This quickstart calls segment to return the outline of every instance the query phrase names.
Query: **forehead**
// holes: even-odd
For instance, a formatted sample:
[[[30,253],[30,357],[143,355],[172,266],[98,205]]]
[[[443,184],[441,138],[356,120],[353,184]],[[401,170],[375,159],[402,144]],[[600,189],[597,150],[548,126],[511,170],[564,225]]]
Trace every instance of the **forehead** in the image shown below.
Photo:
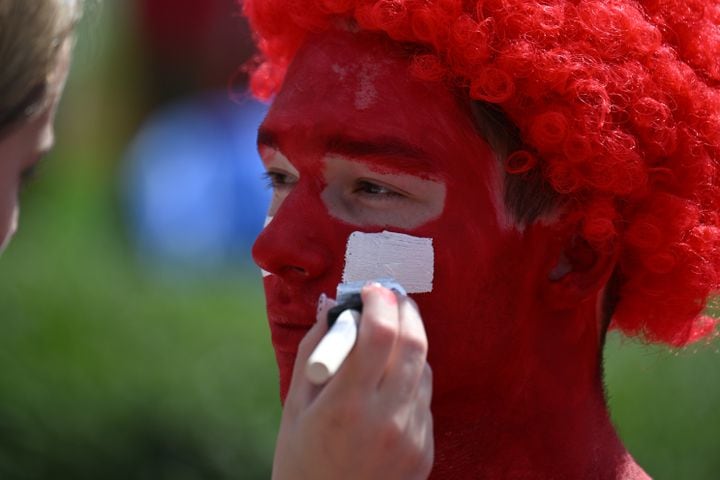
[[[458,99],[455,93],[440,83],[428,83],[413,78],[409,70],[409,56],[401,47],[374,34],[332,31],[310,37],[299,51],[288,70],[283,87],[274,102],[264,124],[265,128],[280,133],[292,130],[296,135],[304,133],[307,139],[311,137],[344,135],[357,138],[387,136],[404,140],[443,155],[449,145],[478,140],[467,110]]]

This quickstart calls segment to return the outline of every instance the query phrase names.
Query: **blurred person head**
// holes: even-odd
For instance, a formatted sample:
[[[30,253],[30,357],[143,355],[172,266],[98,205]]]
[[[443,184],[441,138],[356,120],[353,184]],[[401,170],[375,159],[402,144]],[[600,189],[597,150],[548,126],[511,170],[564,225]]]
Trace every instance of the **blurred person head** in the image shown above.
[[[245,0],[244,5],[262,52],[252,78],[253,93],[262,98],[276,97],[257,139],[275,194],[268,225],[255,244],[254,257],[263,270],[272,337],[280,370],[282,396],[287,391],[298,343],[315,319],[314,300],[321,293],[331,294],[359,259],[369,265],[383,261],[387,237],[398,243],[426,242],[434,253],[415,271],[431,278],[414,294],[428,331],[429,361],[434,371],[433,409],[439,478],[537,478],[530,474],[537,465],[562,466],[562,458],[609,461],[591,475],[609,475],[607,468],[623,468],[626,456],[608,419],[603,394],[601,353],[608,327],[649,341],[681,346],[713,333],[717,321],[702,314],[707,300],[720,284],[720,129],[719,4],[711,1],[351,0]],[[488,470],[502,458],[513,460],[516,470]],[[418,259],[409,254],[386,272]],[[567,478],[589,478],[588,470]],[[369,238],[364,250],[355,247]]]
[[[53,120],[69,69],[74,27],[81,14],[82,0],[0,0],[0,117],[0,251],[7,245],[17,226],[19,212],[18,195],[22,185],[32,174],[40,159],[52,148],[54,140]]]

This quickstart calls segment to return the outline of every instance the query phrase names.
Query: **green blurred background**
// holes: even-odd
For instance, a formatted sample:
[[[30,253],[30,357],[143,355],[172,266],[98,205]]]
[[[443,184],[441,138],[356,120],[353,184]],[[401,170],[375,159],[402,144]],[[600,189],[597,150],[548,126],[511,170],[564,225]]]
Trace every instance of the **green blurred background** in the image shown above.
[[[58,143],[40,179],[24,195],[20,233],[1,261],[0,279],[0,479],[269,479],[275,433],[279,420],[276,371],[264,315],[260,277],[255,267],[232,267],[219,272],[201,272],[177,281],[152,272],[135,255],[124,225],[117,178],[123,151],[154,101],[148,98],[147,76],[130,3],[107,1],[102,10],[91,11],[82,28],[75,64],[58,120]],[[613,419],[631,452],[655,479],[720,479],[720,341],[716,340],[681,351],[639,345],[612,334],[606,354],[606,374]]]

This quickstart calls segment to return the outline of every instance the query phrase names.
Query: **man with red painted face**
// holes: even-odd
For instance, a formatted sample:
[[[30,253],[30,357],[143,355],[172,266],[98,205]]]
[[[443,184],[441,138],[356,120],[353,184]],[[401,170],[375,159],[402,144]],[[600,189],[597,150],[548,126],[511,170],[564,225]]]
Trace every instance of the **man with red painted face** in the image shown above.
[[[720,171],[720,63],[720,1],[344,0],[244,0],[262,54],[251,81],[255,95],[275,100],[258,134],[259,149],[275,193],[267,225],[252,251],[263,270],[271,331],[280,373],[281,394],[285,406],[275,459],[275,478],[425,478],[435,449],[431,478],[446,479],[633,479],[648,478],[625,449],[609,419],[602,383],[602,350],[607,328],[678,347],[714,333],[716,321],[701,314],[720,279]],[[302,375],[305,360],[324,332],[328,301],[321,301],[316,323],[316,297],[331,294],[342,280],[394,275],[402,276],[415,303],[375,285],[366,286],[358,343],[335,378],[323,387],[312,387]]]

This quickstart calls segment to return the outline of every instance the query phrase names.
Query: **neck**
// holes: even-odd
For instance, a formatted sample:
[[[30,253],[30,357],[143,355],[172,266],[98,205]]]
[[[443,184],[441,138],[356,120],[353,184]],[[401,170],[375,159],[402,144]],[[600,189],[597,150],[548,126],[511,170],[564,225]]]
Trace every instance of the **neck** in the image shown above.
[[[514,337],[513,346],[504,350],[501,361],[489,369],[493,374],[483,377],[479,390],[495,393],[472,395],[478,401],[467,407],[467,395],[462,401],[458,395],[444,396],[441,391],[433,408],[435,416],[436,460],[432,478],[517,478],[538,479],[561,478],[636,479],[647,478],[634,463],[618,438],[609,418],[602,386],[600,333],[596,322],[594,301],[571,312],[540,312],[540,317],[522,324],[544,326],[541,330]],[[457,405],[442,405],[446,400]],[[572,330],[571,325],[585,325]]]

